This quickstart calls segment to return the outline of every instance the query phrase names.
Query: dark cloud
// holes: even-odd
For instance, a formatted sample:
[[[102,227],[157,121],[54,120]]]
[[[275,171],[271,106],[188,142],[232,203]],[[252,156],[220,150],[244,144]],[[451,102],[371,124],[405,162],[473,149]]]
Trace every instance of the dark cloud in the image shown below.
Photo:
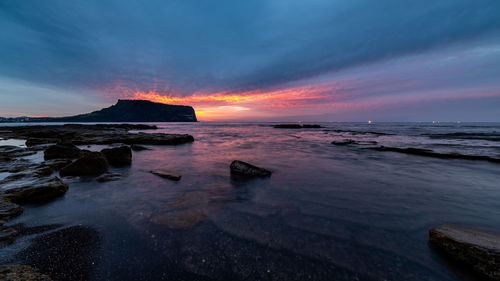
[[[245,89],[275,85],[369,62],[422,51],[439,46],[467,41],[480,36],[495,36],[500,29],[500,2],[496,0],[471,1],[467,0],[417,1],[384,0],[320,1],[261,0],[243,1],[228,0],[216,1],[175,0],[171,1],[53,1],[6,1],[0,3],[0,76],[57,86],[90,89],[99,89],[117,86],[147,90],[166,89],[182,94],[189,94],[199,89]]]

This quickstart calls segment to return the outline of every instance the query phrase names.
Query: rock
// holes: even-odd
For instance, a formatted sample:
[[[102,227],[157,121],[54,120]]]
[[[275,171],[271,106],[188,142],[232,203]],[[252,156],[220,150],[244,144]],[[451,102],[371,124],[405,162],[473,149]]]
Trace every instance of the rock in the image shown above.
[[[296,129],[300,129],[303,127],[299,124],[278,124],[273,126],[275,128],[279,128]]]
[[[30,266],[24,265],[0,265],[0,280],[7,281],[52,281],[52,279],[48,276],[40,273]]]
[[[258,167],[242,161],[236,160],[234,160],[230,165],[230,169],[231,173],[238,175],[245,176],[269,176],[271,175],[271,171]]]
[[[331,143],[335,145],[343,145],[358,144],[358,142],[351,139],[345,139],[347,140],[337,141],[332,141]]]
[[[102,182],[115,181],[121,179],[123,176],[120,174],[106,173],[96,178],[97,183],[98,182]]]
[[[19,172],[34,168],[37,165],[26,159],[8,159],[10,160],[0,161],[0,172],[18,173]]]
[[[71,124],[65,125],[31,126],[16,126],[4,131],[0,130],[0,138],[4,138],[27,139],[27,145],[32,149],[37,145],[59,142],[70,141],[76,145],[103,144],[108,144],[121,143],[130,145],[134,144],[153,145],[175,145],[193,142],[194,138],[190,135],[154,133],[153,134],[145,133],[130,133],[129,130],[145,130],[158,129],[154,126],[140,124],[136,125],[130,124],[97,124],[93,125]],[[0,149],[0,158],[3,157]]]
[[[380,146],[372,149],[379,151],[388,151],[402,153],[411,155],[415,155],[427,157],[431,157],[443,159],[454,159],[471,160],[475,160],[486,161],[494,163],[500,163],[500,158],[496,158],[484,155],[474,155],[454,153],[442,153],[427,149],[415,148],[410,147],[406,148],[391,147]]]
[[[163,213],[152,218],[152,220],[155,224],[166,225],[171,228],[178,229],[185,229],[194,227],[205,218],[204,211],[208,199],[206,193],[197,191],[188,192],[178,197],[173,199],[167,203],[161,208]]]
[[[178,181],[180,180],[182,176],[176,172],[171,170],[165,169],[157,169],[149,172],[151,172],[151,173],[161,177],[164,178],[176,181]]]
[[[195,226],[204,219],[204,215],[202,211],[198,209],[187,209],[175,211],[156,216],[152,220],[155,224],[166,225],[171,228],[178,229],[186,229],[191,228]]]
[[[58,144],[48,147],[44,152],[44,159],[46,160],[57,159],[71,159],[79,157],[80,149],[78,148],[74,145],[70,143],[58,143]]]
[[[28,138],[25,143],[27,147],[31,147],[41,145],[60,142],[60,139],[56,138],[35,138],[31,137],[33,138]]]
[[[56,177],[39,179],[34,177],[29,178],[10,182],[2,186],[0,190],[0,198],[3,198],[15,203],[21,204],[26,203],[42,203],[60,196],[64,195],[69,186]]]
[[[301,127],[306,128],[321,128],[323,127],[317,124],[305,124]]]
[[[315,124],[302,124],[304,125],[298,124],[278,124],[273,126],[275,128],[279,128],[294,129],[311,128],[323,128],[319,125]]]
[[[1,156],[6,159],[10,159],[20,157],[28,156],[36,154],[36,151],[32,151],[26,148],[14,146],[0,146],[0,156]]]
[[[34,176],[40,177],[44,177],[49,176],[56,171],[56,170],[49,166],[40,166],[34,171],[33,172]]]
[[[43,162],[38,166],[41,167],[49,167],[53,169],[54,170],[59,170],[64,167],[72,163],[72,160],[68,159],[54,159],[52,160],[48,160]]]
[[[477,272],[493,280],[500,280],[500,234],[495,234],[476,228],[452,225],[446,225],[439,228],[433,228],[429,230],[429,241],[438,248],[443,251],[453,259],[469,265]]]
[[[20,215],[23,211],[22,207],[14,203],[12,203],[2,199],[0,199],[0,220],[7,220]]]
[[[2,225],[0,227],[0,242],[9,243],[9,244],[13,242],[18,236],[19,234],[14,228]],[[0,279],[0,280],[4,280],[2,279]]]
[[[60,170],[60,176],[86,176],[99,175],[107,171],[109,167],[107,160],[101,152],[82,151],[80,154],[80,158]]]
[[[27,173],[14,173],[6,177],[2,180],[0,181],[0,185],[2,185],[2,186],[8,183],[22,179],[27,178],[32,176],[31,173],[25,172]]]
[[[108,144],[121,143],[130,145],[134,144],[155,145],[177,145],[192,142],[195,140],[191,135],[184,134],[184,135],[169,134],[153,133],[137,133],[135,134],[129,133],[125,134],[99,134],[92,137],[88,136],[81,140],[74,140],[74,144]]]
[[[149,150],[151,149],[140,145],[134,144],[133,145],[132,143],[131,148],[134,151],[138,151]]]
[[[128,146],[123,146],[119,147],[106,149],[103,149],[101,152],[103,153],[107,160],[110,165],[115,166],[123,166],[130,165],[132,160],[132,152],[130,147]]]

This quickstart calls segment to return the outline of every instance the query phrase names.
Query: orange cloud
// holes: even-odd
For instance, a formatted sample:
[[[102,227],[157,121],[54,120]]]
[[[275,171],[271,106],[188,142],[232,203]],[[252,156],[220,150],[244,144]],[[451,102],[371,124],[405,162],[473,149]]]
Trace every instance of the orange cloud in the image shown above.
[[[154,90],[150,91],[142,91],[138,90],[125,96],[128,98],[135,99],[143,99],[158,102],[172,104],[191,105],[195,108],[197,115],[200,120],[216,120],[257,116],[270,115],[269,110],[276,109],[287,109],[314,106],[315,102],[325,105],[322,101],[331,100],[331,94],[339,87],[328,83],[317,83],[319,84],[292,87],[281,89],[267,91],[261,90],[255,90],[235,92],[226,91],[211,93],[204,93],[198,92],[188,96],[182,96],[169,94]]]

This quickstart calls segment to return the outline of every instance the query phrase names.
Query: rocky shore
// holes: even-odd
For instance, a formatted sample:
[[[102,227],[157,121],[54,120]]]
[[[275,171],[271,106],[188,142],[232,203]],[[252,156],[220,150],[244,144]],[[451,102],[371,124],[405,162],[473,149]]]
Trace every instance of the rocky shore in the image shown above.
[[[132,158],[132,145],[135,151],[149,149],[139,145],[175,145],[193,142],[194,138],[190,135],[151,133],[133,133],[129,130],[155,130],[157,126],[141,125],[117,124],[81,125],[71,124],[59,126],[34,126],[0,127],[0,138],[24,140],[27,147],[9,146],[0,146],[0,173],[7,173],[6,177],[0,180],[0,243],[11,243],[23,234],[19,227],[7,225],[7,221],[23,213],[23,204],[42,204],[48,202],[64,195],[70,186],[63,179],[68,176],[75,177],[96,177],[96,182],[102,182],[120,179],[120,174],[108,173],[109,167],[125,167],[131,164]],[[38,239],[34,245],[27,249],[28,253],[34,249],[43,250],[61,243],[54,243],[62,239],[73,239],[75,235],[83,235],[81,231],[90,233],[94,236],[93,231],[86,228],[71,227],[54,232],[42,239]],[[5,280],[52,280],[47,276],[36,272],[34,268],[24,265],[0,266],[0,279]],[[63,264],[68,253],[65,245],[61,245],[60,253],[36,254],[37,257],[55,255],[50,259],[59,259]],[[77,145],[92,145],[94,144],[104,144],[112,146],[98,151],[91,151],[77,147]],[[42,259],[33,260],[28,254],[25,262],[38,267],[46,267]],[[29,157],[38,153],[43,153],[43,162],[37,162]],[[88,274],[88,271],[82,268],[79,274]],[[68,276],[55,276],[59,279],[64,279]],[[51,241],[55,242],[50,245],[45,245]],[[54,274],[61,271],[55,269]],[[82,265],[81,261],[74,264]]]

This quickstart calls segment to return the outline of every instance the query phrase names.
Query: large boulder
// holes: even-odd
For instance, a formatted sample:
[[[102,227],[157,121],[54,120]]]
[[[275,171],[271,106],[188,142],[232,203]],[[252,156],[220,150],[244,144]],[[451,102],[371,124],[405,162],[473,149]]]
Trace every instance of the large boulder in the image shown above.
[[[452,225],[446,225],[439,228],[433,228],[429,230],[429,239],[430,243],[436,246],[454,260],[470,265],[475,271],[492,280],[500,280],[500,234],[490,233],[481,229],[476,228]]]
[[[32,177],[30,178],[24,178],[21,180],[15,180],[3,185],[0,191],[0,197],[18,204],[29,203],[42,203],[60,196],[64,195],[69,186],[56,177],[48,178],[40,178]]]
[[[261,168],[245,162],[237,160],[234,160],[230,165],[230,170],[232,174],[234,174],[242,176],[249,176],[253,177],[264,176],[270,176],[272,172],[263,168]]]
[[[58,144],[48,147],[44,152],[44,159],[46,160],[57,159],[69,159],[76,158],[78,157],[80,153],[80,149],[74,145],[70,143],[58,143]]]
[[[10,219],[19,215],[23,212],[23,208],[17,204],[6,201],[7,200],[0,199],[0,220],[6,220]]]
[[[101,150],[101,151],[104,155],[111,166],[123,166],[130,165],[132,160],[132,152],[130,147],[128,146],[121,146],[119,147],[118,147],[106,149]]]
[[[80,158],[60,170],[60,176],[86,176],[99,175],[107,171],[109,167],[108,161],[106,159],[104,155],[100,152],[83,151],[80,154]]]

